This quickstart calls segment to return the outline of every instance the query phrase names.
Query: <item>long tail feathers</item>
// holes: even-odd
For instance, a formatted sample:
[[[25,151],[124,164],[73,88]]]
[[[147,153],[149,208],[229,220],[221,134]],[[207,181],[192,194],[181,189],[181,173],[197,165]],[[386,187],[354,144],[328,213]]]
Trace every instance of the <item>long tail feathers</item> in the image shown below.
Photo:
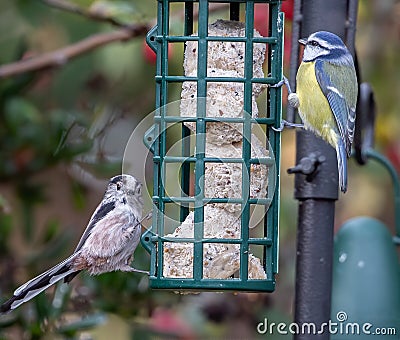
[[[336,148],[337,158],[338,167],[339,181],[340,189],[344,194],[347,190],[347,153],[345,145],[341,137],[338,140],[338,144]]]
[[[0,307],[0,314],[7,313],[33,298],[37,295],[45,290],[62,279],[67,277],[70,275],[74,277],[72,274],[77,273],[77,270],[71,268],[71,263],[74,258],[76,254],[74,254],[57,265],[36,277],[27,282],[18,288],[14,291],[14,295],[7,301],[3,303]]]

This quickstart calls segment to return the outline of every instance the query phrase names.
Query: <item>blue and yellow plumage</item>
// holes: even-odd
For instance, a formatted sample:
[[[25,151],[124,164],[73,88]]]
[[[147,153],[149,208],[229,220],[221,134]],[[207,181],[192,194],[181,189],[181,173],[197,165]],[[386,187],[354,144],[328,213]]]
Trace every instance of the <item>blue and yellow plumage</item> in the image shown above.
[[[302,63],[299,68],[296,79],[297,86],[296,94],[292,93],[289,99],[297,107],[305,128],[314,132],[335,148],[337,154],[340,188],[345,193],[347,189],[347,159],[350,155],[355,125],[355,113],[358,88],[355,68],[352,56],[340,38],[331,32],[320,31],[310,35],[307,40],[300,40],[305,46]]]

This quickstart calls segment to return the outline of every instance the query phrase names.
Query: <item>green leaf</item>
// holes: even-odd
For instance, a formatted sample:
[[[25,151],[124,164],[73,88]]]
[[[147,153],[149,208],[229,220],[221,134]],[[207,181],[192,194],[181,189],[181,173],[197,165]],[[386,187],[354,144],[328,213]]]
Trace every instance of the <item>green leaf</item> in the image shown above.
[[[43,243],[46,243],[52,240],[56,237],[59,232],[59,222],[53,219],[51,220],[50,220],[46,223],[45,230],[43,237]]]
[[[85,188],[78,182],[74,181],[71,183],[72,199],[75,208],[79,210],[83,210],[85,208],[86,204],[86,192]]]
[[[53,299],[51,305],[51,310],[50,312],[52,319],[58,319],[61,315],[65,308],[69,300],[70,294],[72,287],[69,285],[65,283],[59,283],[56,288]]]
[[[0,254],[3,253],[7,253],[8,251],[9,238],[12,230],[12,225],[13,220],[11,215],[8,215],[0,214]]]
[[[83,318],[81,320],[67,324],[62,326],[57,329],[57,333],[62,334],[69,336],[73,336],[74,335],[79,331],[86,330],[105,323],[107,319],[106,315],[102,313],[96,313]]]
[[[32,128],[41,122],[41,117],[39,112],[35,106],[27,100],[20,97],[13,97],[8,100],[5,104],[4,117],[8,128],[13,134],[18,135],[25,131],[32,131]]]

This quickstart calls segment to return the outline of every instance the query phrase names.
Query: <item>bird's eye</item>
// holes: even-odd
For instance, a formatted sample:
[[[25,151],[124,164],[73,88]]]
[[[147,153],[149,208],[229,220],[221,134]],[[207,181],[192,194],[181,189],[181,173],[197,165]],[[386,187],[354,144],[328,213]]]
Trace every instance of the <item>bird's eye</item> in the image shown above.
[[[313,46],[315,47],[320,45],[319,44],[317,41],[313,40],[308,43]]]
[[[123,187],[122,186],[121,182],[117,182],[116,186],[117,190],[119,190]]]

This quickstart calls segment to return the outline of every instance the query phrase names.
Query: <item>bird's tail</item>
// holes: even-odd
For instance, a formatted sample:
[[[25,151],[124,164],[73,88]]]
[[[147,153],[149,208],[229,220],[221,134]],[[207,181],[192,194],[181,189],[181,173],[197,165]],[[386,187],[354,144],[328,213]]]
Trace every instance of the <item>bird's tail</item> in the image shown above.
[[[72,262],[76,255],[75,253],[60,263],[43,273],[27,282],[15,290],[13,295],[10,299],[3,303],[0,307],[0,314],[7,313],[33,298],[37,295],[62,279],[68,277],[70,274],[73,278],[78,271],[71,266]]]
[[[340,189],[344,194],[347,190],[347,154],[345,145],[341,137],[340,139],[339,137],[338,142],[336,149],[338,167],[339,181]]]

